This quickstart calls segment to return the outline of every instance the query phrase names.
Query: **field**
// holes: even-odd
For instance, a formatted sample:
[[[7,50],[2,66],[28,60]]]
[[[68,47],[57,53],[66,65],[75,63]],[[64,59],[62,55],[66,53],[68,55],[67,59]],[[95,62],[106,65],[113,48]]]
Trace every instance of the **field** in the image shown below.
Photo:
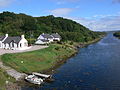
[[[47,48],[40,50],[33,51],[29,52],[22,53],[10,54],[5,54],[1,56],[1,58],[4,64],[9,66],[20,72],[28,73],[35,72],[40,72],[48,69],[53,67],[59,62],[69,57],[75,53],[76,51],[75,49],[69,46],[56,44],[52,44],[54,45],[51,45]]]

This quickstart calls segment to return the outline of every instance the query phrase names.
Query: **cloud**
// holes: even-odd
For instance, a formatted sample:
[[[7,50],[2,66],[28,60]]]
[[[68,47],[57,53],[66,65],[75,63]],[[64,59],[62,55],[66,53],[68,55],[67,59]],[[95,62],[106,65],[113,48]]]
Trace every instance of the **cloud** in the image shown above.
[[[5,7],[11,4],[14,0],[0,0],[0,7]]]
[[[78,2],[80,0],[50,0],[57,3],[58,4],[62,4],[69,3]]]
[[[81,17],[75,18],[68,18],[71,19],[85,26],[91,30],[96,31],[107,31],[120,30],[120,16],[110,16],[106,17],[98,19],[93,19],[79,18]]]
[[[59,9],[50,10],[49,12],[52,14],[56,16],[63,16],[67,15],[73,11],[75,9],[71,8],[57,8]]]

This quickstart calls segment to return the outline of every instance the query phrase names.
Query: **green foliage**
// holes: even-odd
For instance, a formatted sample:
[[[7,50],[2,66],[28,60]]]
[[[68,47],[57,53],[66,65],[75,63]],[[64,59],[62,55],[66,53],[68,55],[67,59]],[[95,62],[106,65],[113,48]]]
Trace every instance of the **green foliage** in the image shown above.
[[[120,38],[120,31],[116,32],[112,35],[114,35],[116,37]]]
[[[29,39],[31,37],[32,39],[36,39],[41,33],[56,33],[56,32],[60,34],[62,36],[62,40],[65,41],[69,41],[67,40],[78,42],[86,42],[90,40],[92,40],[96,38],[98,38],[101,33],[91,31],[87,28],[80,24],[74,21],[67,19],[65,19],[61,17],[54,17],[53,15],[41,17],[34,17],[30,16],[20,13],[21,14],[17,14],[10,12],[2,12],[4,13],[0,13],[0,33],[4,33],[3,34],[7,33],[13,36],[16,35],[25,34],[27,39]],[[32,38],[31,36],[32,34]]]

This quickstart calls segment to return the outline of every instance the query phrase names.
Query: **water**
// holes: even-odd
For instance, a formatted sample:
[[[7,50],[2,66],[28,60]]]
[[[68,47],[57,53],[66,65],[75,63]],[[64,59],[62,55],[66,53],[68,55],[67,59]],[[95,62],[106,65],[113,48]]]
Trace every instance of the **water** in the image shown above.
[[[120,40],[116,39],[118,38],[113,37],[112,33],[110,33],[100,41],[87,47],[83,48],[80,49],[79,53],[75,56],[71,58],[63,65],[59,68],[57,70],[57,74],[56,72],[53,76],[55,79],[56,80],[52,83],[45,83],[43,86],[39,87],[32,87],[26,86],[21,89],[24,90],[63,90],[120,90]]]

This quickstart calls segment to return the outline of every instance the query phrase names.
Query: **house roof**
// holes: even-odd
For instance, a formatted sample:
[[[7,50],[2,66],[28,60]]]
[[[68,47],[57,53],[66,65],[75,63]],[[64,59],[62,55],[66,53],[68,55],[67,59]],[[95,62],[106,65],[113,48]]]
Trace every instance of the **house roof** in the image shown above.
[[[55,38],[61,38],[61,36],[57,33],[55,33],[51,35]]]
[[[0,41],[2,41],[5,37],[6,36],[0,36]]]
[[[40,36],[43,36],[45,38],[54,38],[49,34],[43,34]]]
[[[49,42],[49,40],[41,39],[42,42]]]
[[[9,43],[13,42],[18,44],[20,42],[21,38],[22,37],[16,36],[18,37],[7,37],[3,43],[6,43],[4,44]]]

